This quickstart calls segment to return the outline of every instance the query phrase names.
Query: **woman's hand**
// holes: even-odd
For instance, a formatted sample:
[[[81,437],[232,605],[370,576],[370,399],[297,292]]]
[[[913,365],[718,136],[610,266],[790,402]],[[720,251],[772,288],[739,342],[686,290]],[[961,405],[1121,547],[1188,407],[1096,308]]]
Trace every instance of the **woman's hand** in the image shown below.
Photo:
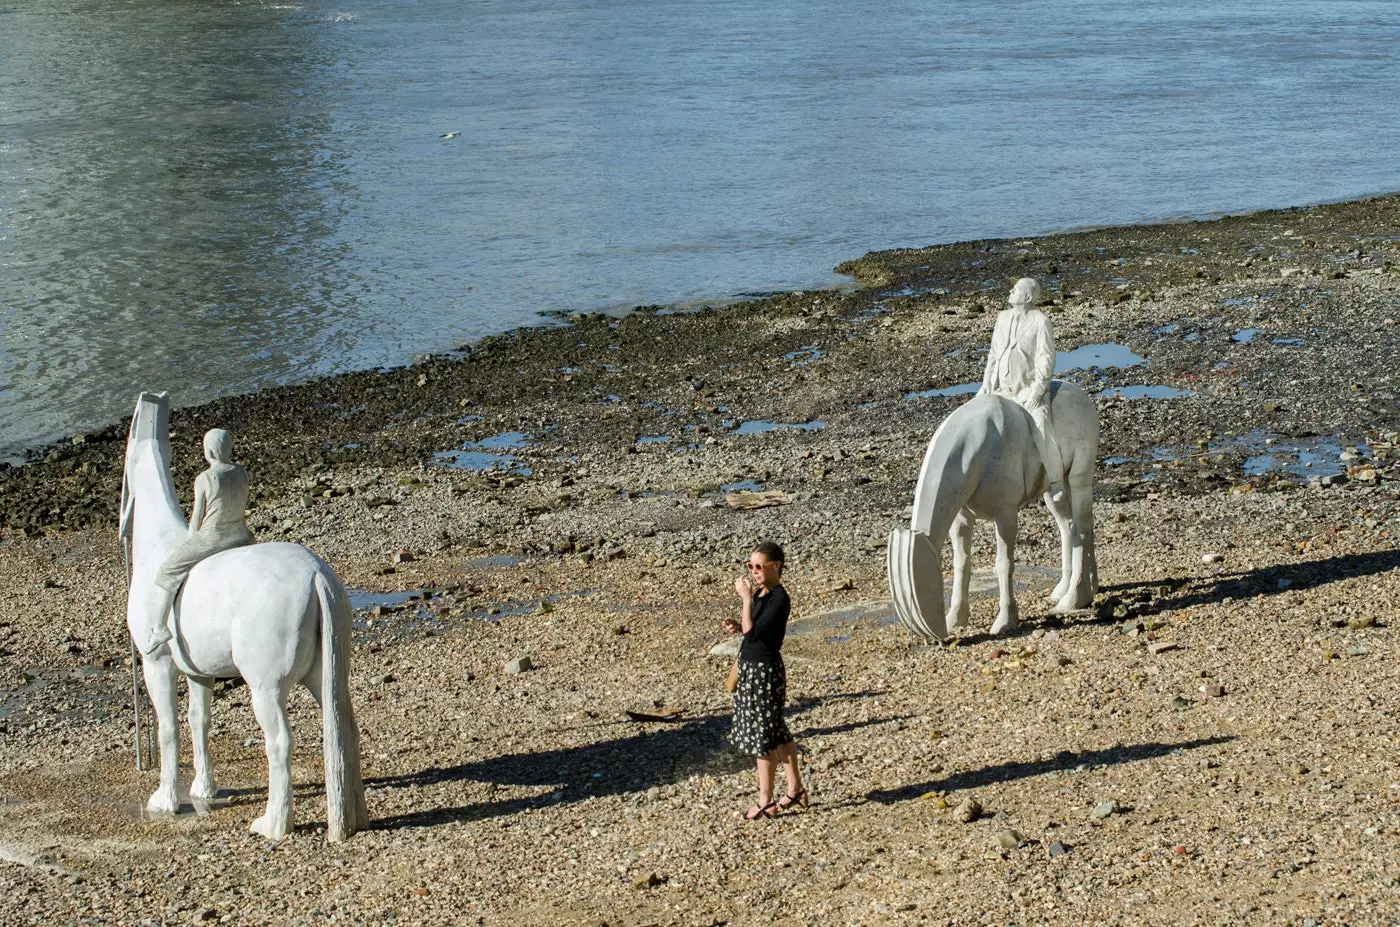
[[[735,578],[734,587],[736,592],[742,600],[747,601],[751,600],[753,595],[753,589],[748,576],[740,576]]]
[[[722,630],[731,635],[740,633],[741,629],[739,622],[731,618],[726,618],[721,623]]]

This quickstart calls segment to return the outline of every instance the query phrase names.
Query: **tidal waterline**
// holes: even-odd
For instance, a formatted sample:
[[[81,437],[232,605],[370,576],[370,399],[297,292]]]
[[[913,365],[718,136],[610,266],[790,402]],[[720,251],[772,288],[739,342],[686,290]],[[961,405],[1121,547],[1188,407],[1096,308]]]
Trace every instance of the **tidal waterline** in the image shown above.
[[[332,372],[395,364],[487,334],[541,321],[540,312],[718,301],[742,292],[833,285],[833,265],[868,250],[1340,199],[1400,187],[1391,152],[1400,142],[1400,9],[1379,0],[1239,2],[1208,9],[1166,2],[893,2],[868,9],[828,0],[638,0],[394,3],[364,0],[208,4],[194,0],[32,0],[0,9],[0,447],[14,448],[120,418],[140,389],[170,389],[178,405]]]

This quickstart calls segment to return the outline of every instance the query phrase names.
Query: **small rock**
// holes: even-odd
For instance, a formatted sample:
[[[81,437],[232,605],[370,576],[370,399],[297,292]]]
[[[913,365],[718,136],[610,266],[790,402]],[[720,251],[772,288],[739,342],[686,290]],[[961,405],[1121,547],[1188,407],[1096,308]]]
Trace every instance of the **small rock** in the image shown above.
[[[1211,552],[1213,553],[1210,553],[1203,554],[1201,558],[1202,563],[1207,564],[1214,564],[1223,562],[1224,558],[1224,554]]]
[[[1048,851],[1050,858],[1058,858],[1066,854],[1070,851],[1069,847],[1060,841],[1056,841],[1049,846]]]
[[[980,802],[972,798],[965,798],[954,810],[954,818],[961,823],[971,823],[979,819],[982,815],[984,810]]]
[[[1006,829],[997,833],[995,839],[997,846],[1004,850],[1009,850],[1016,849],[1024,843],[1024,839],[1022,835],[1013,829]]]
[[[1376,619],[1373,615],[1361,618],[1353,619],[1347,622],[1347,626],[1352,630],[1359,630],[1371,627],[1376,624]]]
[[[533,663],[530,655],[524,655],[505,664],[504,670],[506,674],[513,675],[517,675],[533,668]]]
[[[640,878],[634,881],[632,886],[634,890],[642,890],[660,886],[668,882],[665,877],[653,872],[644,878]]]
[[[371,685],[380,686],[386,685],[395,681],[395,677],[391,672],[373,677],[370,681]]]
[[[1090,816],[1090,820],[1102,820],[1116,813],[1121,813],[1125,810],[1114,800],[1110,800],[1101,803],[1092,810]]]
[[[730,658],[737,658],[743,640],[741,636],[736,635],[717,644],[709,650],[711,656]]]
[[[1180,649],[1178,644],[1173,642],[1157,641],[1152,643],[1148,644],[1147,650],[1154,655]]]
[[[411,562],[415,559],[412,551],[407,548],[401,548],[392,555],[391,559],[393,563],[398,564]]]
[[[1211,698],[1216,698],[1223,697],[1226,693],[1224,687],[1218,683],[1209,683],[1201,686],[1199,690],[1204,697]]]

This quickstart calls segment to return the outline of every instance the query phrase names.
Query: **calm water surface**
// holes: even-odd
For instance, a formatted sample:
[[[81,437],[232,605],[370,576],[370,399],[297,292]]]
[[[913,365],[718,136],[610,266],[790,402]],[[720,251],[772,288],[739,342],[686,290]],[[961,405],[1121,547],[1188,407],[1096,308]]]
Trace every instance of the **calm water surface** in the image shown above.
[[[866,250],[1329,200],[1400,188],[1400,5],[1387,0],[1279,0],[1218,3],[990,0],[592,0],[304,0],[297,2],[178,0],[0,0],[0,450],[106,423],[128,412],[139,389],[170,389],[178,405],[323,373],[398,363],[490,333],[540,321],[539,312],[717,300],[743,292],[831,285],[831,266]]]

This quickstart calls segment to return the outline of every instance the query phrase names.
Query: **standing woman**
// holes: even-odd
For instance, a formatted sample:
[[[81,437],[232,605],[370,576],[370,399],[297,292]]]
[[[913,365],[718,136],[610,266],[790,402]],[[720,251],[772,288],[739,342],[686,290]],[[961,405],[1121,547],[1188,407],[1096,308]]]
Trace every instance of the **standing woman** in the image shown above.
[[[779,544],[765,540],[755,547],[748,560],[748,575],[736,578],[735,589],[742,602],[741,620],[725,619],[721,625],[727,633],[744,633],[738,660],[739,677],[734,702],[733,725],[729,738],[732,744],[740,751],[757,757],[758,803],[744,815],[748,821],[773,816],[797,803],[808,806],[808,794],[801,781],[795,742],[783,718],[786,695],[786,677],[781,651],[790,610],[789,595],[780,583],[785,556]],[[775,767],[780,764],[784,767],[787,791],[781,799],[774,800]]]

